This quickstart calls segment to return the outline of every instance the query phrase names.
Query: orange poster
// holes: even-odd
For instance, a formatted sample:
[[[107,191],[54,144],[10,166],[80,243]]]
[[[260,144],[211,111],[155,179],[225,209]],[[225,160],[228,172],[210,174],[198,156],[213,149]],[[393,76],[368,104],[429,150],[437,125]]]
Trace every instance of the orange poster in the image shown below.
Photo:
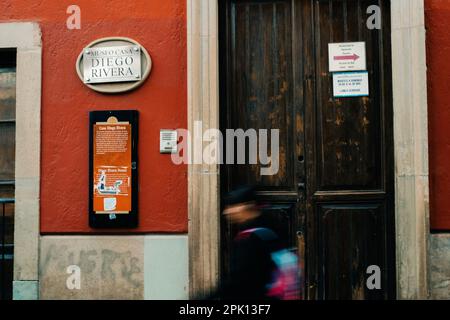
[[[97,122],[94,126],[94,143],[93,176],[93,209],[96,214],[127,214],[131,212],[132,208],[132,192],[131,188],[132,184],[131,165],[132,160],[131,143],[131,125],[127,122],[110,122]]]

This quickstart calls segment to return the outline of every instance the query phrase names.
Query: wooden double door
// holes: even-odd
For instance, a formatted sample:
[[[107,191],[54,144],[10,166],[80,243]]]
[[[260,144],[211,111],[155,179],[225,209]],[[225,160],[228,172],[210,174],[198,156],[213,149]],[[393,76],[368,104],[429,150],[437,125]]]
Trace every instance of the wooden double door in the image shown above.
[[[390,42],[390,0],[226,0],[220,2],[220,89],[221,129],[279,129],[279,171],[273,175],[261,175],[261,164],[224,164],[221,169],[221,189],[222,195],[239,185],[252,184],[257,186],[260,200],[268,205],[266,213],[270,217],[273,228],[289,246],[297,247],[305,262],[305,290],[307,299],[395,299],[395,269],[392,108]],[[365,42],[370,93],[368,97],[334,98],[332,73],[329,72],[328,43]],[[229,268],[230,244],[236,231],[223,219],[221,225],[221,240],[222,276],[226,277]],[[376,4],[381,11],[381,29],[368,29],[367,24],[367,8]],[[380,287],[370,289],[366,282],[373,273],[368,266],[379,266]]]

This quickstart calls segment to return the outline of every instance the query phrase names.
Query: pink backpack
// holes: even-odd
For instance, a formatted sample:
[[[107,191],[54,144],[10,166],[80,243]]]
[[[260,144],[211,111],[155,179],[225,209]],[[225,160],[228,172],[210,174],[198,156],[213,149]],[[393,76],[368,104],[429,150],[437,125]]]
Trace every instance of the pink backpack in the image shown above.
[[[275,267],[272,273],[272,280],[267,285],[267,297],[283,300],[297,300],[302,299],[300,292],[300,280],[303,276],[303,275],[299,266],[299,260],[296,254],[288,249],[282,249],[271,252],[271,258],[275,266]],[[243,236],[250,234],[254,234],[263,241],[268,243],[278,238],[272,230],[265,228],[256,228],[243,231],[238,235]]]

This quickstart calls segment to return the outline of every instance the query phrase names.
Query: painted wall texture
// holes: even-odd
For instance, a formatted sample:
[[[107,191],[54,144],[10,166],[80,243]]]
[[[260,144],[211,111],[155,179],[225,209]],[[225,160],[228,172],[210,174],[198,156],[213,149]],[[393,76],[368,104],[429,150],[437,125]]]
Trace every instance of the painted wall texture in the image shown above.
[[[448,262],[450,261],[450,236],[447,234],[433,234],[430,238],[429,264],[430,284],[430,297],[433,299],[450,299],[450,266]]]
[[[450,69],[449,59],[450,55],[450,1],[446,0],[425,0],[425,7],[427,35],[428,94],[429,140],[430,193],[431,227],[433,229],[450,230],[450,199],[449,195],[450,185],[450,169],[449,165],[450,153],[450,136],[449,132],[450,114],[450,83],[449,79]]]
[[[140,236],[124,236],[120,237],[110,236],[44,236],[41,241],[40,260],[40,299],[126,299],[135,300],[144,298],[144,239]],[[79,270],[80,289],[74,289],[67,286],[68,275],[67,266],[77,266]],[[69,284],[74,283],[69,280]],[[73,270],[72,274],[76,276]]]
[[[42,233],[95,233],[100,231],[89,229],[88,221],[88,111],[101,110],[137,109],[140,113],[139,152],[139,182],[140,186],[139,209],[140,220],[137,232],[187,232],[187,166],[175,166],[168,155],[159,155],[159,128],[187,128],[186,39],[186,0],[135,0],[131,1],[111,0],[44,1],[4,0],[0,4],[0,21],[22,20],[38,22],[42,30],[43,53],[42,126],[42,145],[40,227]],[[146,83],[134,92],[117,95],[106,95],[97,93],[84,86],[77,76],[75,66],[76,58],[85,45],[98,38],[111,36],[125,36],[140,42],[149,52],[153,61],[153,69]],[[70,30],[66,28],[67,6],[77,4],[81,9],[81,30]]]
[[[69,299],[125,299],[129,300],[142,299],[150,300],[173,299],[188,299],[188,264],[187,235],[132,235],[128,236],[88,235],[48,235],[41,237],[40,257],[39,261],[40,299],[62,300]],[[79,266],[79,289],[75,289],[77,274],[70,268],[70,276],[67,271],[68,266]]]

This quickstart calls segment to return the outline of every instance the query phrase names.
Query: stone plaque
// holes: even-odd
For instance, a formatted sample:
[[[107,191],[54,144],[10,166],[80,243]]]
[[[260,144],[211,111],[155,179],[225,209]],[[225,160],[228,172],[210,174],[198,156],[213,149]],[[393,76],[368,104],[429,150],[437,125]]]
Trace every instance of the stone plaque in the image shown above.
[[[86,48],[83,54],[84,83],[105,83],[118,82],[137,81],[141,79],[141,59],[140,46],[129,46],[104,47],[96,48]]]
[[[149,75],[152,67],[152,61],[150,56],[146,49],[136,41],[129,38],[121,37],[109,37],[99,39],[92,42],[85,47],[79,55],[76,64],[76,71],[81,81],[88,87],[93,90],[104,93],[120,93],[133,90],[142,85]]]

